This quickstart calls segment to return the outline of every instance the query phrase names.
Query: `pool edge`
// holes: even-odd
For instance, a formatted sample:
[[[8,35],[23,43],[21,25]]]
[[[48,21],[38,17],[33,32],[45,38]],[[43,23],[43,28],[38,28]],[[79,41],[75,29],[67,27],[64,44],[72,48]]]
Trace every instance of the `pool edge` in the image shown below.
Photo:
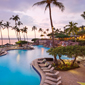
[[[37,63],[37,59],[33,60],[31,64],[34,68],[34,69],[39,75],[41,79],[40,78],[41,82],[40,80],[40,85],[43,85],[45,79],[45,75],[41,69],[39,67]]]

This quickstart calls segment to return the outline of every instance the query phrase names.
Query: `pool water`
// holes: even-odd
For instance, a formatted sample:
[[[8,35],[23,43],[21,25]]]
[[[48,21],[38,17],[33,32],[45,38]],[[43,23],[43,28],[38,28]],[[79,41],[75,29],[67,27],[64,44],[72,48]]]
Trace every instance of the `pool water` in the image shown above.
[[[33,60],[37,58],[48,57],[54,57],[45,52],[50,48],[43,47],[42,45],[39,46],[34,46],[34,50],[12,50],[8,51],[8,54],[0,57],[0,85],[39,85],[40,83],[40,77],[38,73],[33,69],[31,65],[30,65]],[[66,57],[64,56],[61,58],[66,59]]]

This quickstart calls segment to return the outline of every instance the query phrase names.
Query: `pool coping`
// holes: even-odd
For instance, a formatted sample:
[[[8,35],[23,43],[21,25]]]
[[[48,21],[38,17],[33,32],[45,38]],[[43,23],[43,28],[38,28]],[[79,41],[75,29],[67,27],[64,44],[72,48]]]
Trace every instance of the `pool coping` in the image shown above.
[[[9,48],[4,47],[4,51],[5,50],[0,56],[0,57],[5,55],[9,52],[6,51],[15,50],[33,50],[35,48],[13,48],[7,47]]]
[[[44,72],[41,70],[37,63],[38,59],[34,59],[36,60],[33,60],[31,64],[35,69],[34,70],[36,69],[38,72],[39,75],[40,73],[41,82],[40,80],[40,85],[43,85],[45,80],[45,76],[46,77]]]

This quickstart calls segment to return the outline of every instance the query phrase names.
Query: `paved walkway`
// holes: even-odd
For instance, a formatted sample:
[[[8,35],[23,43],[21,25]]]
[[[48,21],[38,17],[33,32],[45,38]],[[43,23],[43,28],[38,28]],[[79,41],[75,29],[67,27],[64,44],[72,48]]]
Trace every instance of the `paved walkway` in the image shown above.
[[[79,66],[81,67],[79,68],[67,71],[60,71],[60,74],[62,78],[62,85],[81,85],[77,82],[84,82],[85,83],[85,65],[84,67],[85,61],[83,61]],[[85,85],[85,84],[84,84],[84,85]]]

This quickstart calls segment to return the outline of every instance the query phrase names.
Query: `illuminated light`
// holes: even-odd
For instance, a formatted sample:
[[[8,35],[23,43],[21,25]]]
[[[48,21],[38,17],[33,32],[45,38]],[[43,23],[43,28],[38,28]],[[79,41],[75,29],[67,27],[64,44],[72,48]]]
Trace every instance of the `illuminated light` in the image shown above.
[[[78,75],[83,75],[81,73],[73,70],[71,70],[68,72]]]
[[[20,55],[18,55],[16,61],[17,59],[18,64],[20,60]]]
[[[82,85],[85,85],[85,83],[83,82],[76,82]]]
[[[82,29],[80,28],[79,28],[80,30]]]
[[[43,56],[44,49],[45,48],[41,48],[41,53]]]

